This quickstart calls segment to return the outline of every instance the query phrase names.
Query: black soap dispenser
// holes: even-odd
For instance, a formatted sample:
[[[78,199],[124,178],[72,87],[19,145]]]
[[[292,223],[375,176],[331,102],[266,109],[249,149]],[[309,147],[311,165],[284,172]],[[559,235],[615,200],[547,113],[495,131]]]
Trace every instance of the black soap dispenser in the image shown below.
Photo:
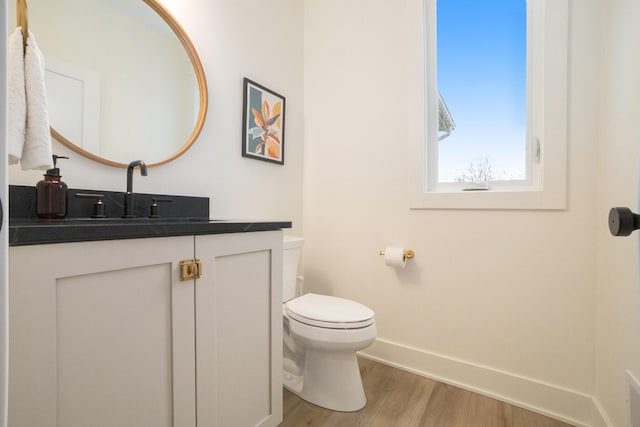
[[[44,179],[38,182],[36,186],[36,204],[37,216],[41,218],[55,219],[64,218],[67,213],[67,195],[68,185],[61,180],[60,169],[56,167],[57,159],[68,159],[68,157],[54,155],[53,160],[54,169],[48,169],[44,175]]]

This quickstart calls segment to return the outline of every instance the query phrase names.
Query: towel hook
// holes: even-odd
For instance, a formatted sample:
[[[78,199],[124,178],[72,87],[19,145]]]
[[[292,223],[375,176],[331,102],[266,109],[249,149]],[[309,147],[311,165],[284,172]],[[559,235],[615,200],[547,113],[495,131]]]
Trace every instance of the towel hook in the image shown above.
[[[23,53],[26,53],[27,40],[28,36],[28,11],[27,0],[17,0],[17,6],[16,10],[17,16],[17,25],[22,28],[23,44]]]

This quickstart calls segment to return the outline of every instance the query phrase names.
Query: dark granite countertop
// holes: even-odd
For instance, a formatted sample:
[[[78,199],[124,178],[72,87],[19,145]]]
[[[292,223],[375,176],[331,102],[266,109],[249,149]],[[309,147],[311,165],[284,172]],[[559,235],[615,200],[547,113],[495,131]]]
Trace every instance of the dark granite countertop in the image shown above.
[[[123,211],[123,192],[68,189],[67,217],[63,219],[41,219],[36,216],[36,188],[29,186],[18,186],[10,185],[9,190],[9,246],[16,246],[58,243],[143,238],[171,236],[231,233],[278,230],[284,228],[291,228],[292,221],[239,220],[211,220],[209,206],[210,202],[208,197],[181,196],[136,193],[135,214],[138,218],[128,219],[121,218]],[[100,193],[104,201],[106,218],[91,218],[95,198],[76,198],[77,193]],[[162,200],[161,218],[149,218],[150,207],[154,199]]]
[[[199,235],[277,230],[284,228],[291,228],[292,224],[290,221],[233,220],[213,220],[202,218],[165,218],[153,219],[147,218],[125,219],[118,218],[90,219],[77,218],[48,220],[44,219],[20,219],[9,220],[9,246],[108,240],[188,235]]]

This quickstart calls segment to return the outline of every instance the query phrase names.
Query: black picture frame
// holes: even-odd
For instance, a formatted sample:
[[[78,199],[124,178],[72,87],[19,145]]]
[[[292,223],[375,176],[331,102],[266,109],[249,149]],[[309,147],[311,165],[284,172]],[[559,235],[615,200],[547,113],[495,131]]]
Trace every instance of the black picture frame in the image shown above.
[[[243,83],[243,118],[242,141],[242,156],[263,161],[284,165],[285,122],[286,102],[285,97],[245,77]]]

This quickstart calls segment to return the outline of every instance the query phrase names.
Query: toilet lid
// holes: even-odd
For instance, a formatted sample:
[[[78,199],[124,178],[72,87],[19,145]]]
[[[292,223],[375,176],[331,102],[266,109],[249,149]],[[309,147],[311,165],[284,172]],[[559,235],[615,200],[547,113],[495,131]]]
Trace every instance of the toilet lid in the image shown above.
[[[374,315],[374,311],[363,305],[347,299],[323,295],[309,293],[289,301],[285,305],[285,310],[288,315],[298,321],[315,326],[331,328],[350,329],[360,328],[368,326],[373,323]]]

